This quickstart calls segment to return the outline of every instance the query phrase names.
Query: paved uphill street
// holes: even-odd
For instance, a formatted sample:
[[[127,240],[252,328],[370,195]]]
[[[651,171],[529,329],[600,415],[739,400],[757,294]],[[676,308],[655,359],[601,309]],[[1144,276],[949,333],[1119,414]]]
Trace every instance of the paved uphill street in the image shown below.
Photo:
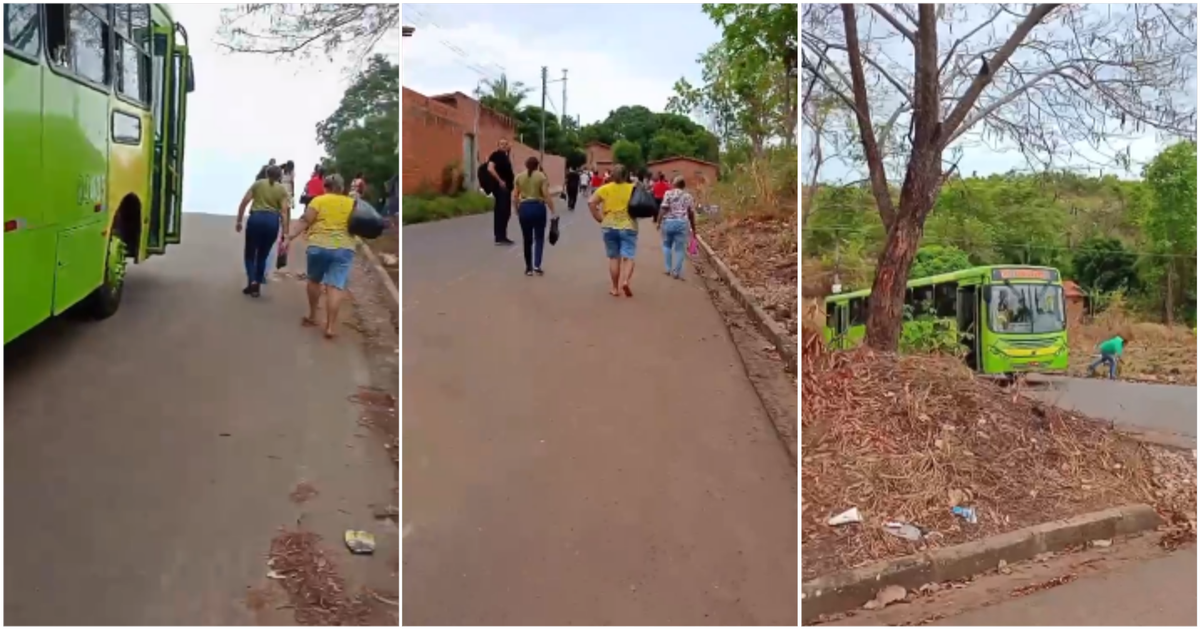
[[[1030,394],[1039,399],[1070,409],[1077,410],[1092,417],[1111,421],[1122,427],[1150,430],[1183,437],[1194,448],[1197,434],[1197,390],[1195,386],[1156,384],[1077,378],[1043,378],[1048,384],[1028,389]]]
[[[642,221],[633,299],[615,299],[607,293],[607,270],[599,230],[582,203],[575,213],[563,213],[562,241],[546,250],[545,277],[524,277],[520,248],[493,247],[490,214],[409,227],[403,229],[403,378],[404,622],[408,624],[755,624],[794,625],[797,621],[797,474],[749,382],[722,320],[689,265],[686,283],[664,276],[658,235],[650,221]]]
[[[335,344],[299,325],[304,309],[303,284],[293,279],[270,282],[259,301],[243,296],[242,235],[234,233],[234,217],[186,214],[182,245],[130,270],[122,309],[107,322],[53,321],[5,349],[5,622],[12,624],[87,625],[163,625],[291,623],[286,594],[268,578],[267,555],[279,527],[301,525],[323,536],[326,551],[352,583],[394,592],[399,530],[373,518],[371,504],[393,504],[396,469],[383,446],[358,423],[362,411],[347,399],[372,380],[360,339],[348,326]],[[373,530],[379,545],[374,556],[351,557],[341,542],[346,528]],[[300,505],[289,496],[302,481],[318,492]]]

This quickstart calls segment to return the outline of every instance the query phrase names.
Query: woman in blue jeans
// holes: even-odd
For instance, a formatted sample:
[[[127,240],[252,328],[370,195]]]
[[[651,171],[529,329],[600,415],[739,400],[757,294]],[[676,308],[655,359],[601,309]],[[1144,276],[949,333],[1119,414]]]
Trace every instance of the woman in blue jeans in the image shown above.
[[[265,177],[254,182],[239,204],[237,216],[236,231],[240,233],[245,231],[244,263],[248,282],[242,293],[258,298],[265,278],[268,256],[278,240],[282,241],[282,236],[287,233],[289,225],[290,198],[285,187],[280,184],[282,173],[280,166],[273,165],[266,168]],[[250,208],[249,218],[243,223],[248,204]]]
[[[657,218],[657,228],[661,231],[665,273],[677,279],[682,279],[683,263],[686,256],[686,247],[690,235],[695,233],[694,197],[685,191],[686,182],[682,176],[677,176],[673,182],[673,188],[664,194]]]
[[[519,208],[517,212],[522,235],[526,276],[543,276],[542,261],[545,239],[545,232],[549,216],[554,216],[553,203],[549,192],[548,179],[544,172],[540,171],[538,158],[530,156],[525,162],[526,170],[516,176],[512,193],[514,204]]]

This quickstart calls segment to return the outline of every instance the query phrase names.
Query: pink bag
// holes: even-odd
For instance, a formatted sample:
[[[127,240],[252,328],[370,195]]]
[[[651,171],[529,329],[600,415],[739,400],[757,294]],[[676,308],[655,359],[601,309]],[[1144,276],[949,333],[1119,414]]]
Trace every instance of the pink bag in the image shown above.
[[[698,241],[695,235],[693,234],[688,244],[687,251],[690,256],[694,257],[698,255]]]

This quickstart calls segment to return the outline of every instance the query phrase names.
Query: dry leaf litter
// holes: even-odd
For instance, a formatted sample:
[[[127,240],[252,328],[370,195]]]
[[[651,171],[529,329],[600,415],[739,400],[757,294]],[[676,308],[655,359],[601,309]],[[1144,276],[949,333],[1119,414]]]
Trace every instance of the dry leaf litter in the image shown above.
[[[880,354],[865,348],[843,352],[826,351],[820,335],[805,327],[802,332],[802,570],[804,579],[940,546],[952,545],[1090,511],[1137,502],[1153,504],[1170,523],[1164,537],[1176,545],[1195,539],[1196,467],[1195,454],[1149,446],[1118,433],[1105,423],[1040,403],[973,376],[967,368],[953,358]],[[926,534],[916,542],[898,538],[885,531],[887,521],[917,526]],[[858,507],[864,522],[831,527],[826,520],[852,507]],[[974,507],[978,522],[974,525],[951,513],[954,506]]]
[[[362,596],[350,595],[334,561],[325,555],[320,545],[321,537],[315,533],[301,530],[281,530],[280,534],[273,539],[268,562],[271,577],[278,580],[287,592],[298,624],[327,626],[342,625],[365,625],[372,611]]]

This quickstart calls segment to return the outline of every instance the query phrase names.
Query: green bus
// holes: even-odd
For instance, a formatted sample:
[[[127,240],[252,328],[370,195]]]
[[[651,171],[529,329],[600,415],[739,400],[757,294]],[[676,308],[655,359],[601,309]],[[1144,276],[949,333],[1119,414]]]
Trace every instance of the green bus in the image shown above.
[[[1068,352],[1065,303],[1059,270],[1046,267],[1000,265],[977,267],[961,271],[912,280],[907,285],[905,304],[913,317],[932,317],[953,322],[968,366],[982,374],[1015,374],[1029,372],[1066,372],[1068,365]],[[830,296],[826,300],[825,339],[830,346],[843,349],[858,345],[864,338],[870,291],[865,290]]]
[[[99,319],[113,315],[121,302],[127,261],[140,262],[181,242],[183,158],[188,94],[195,88],[185,29],[175,22],[166,6],[142,4],[4,4],[4,340],[6,344],[46,320],[75,307]]]

